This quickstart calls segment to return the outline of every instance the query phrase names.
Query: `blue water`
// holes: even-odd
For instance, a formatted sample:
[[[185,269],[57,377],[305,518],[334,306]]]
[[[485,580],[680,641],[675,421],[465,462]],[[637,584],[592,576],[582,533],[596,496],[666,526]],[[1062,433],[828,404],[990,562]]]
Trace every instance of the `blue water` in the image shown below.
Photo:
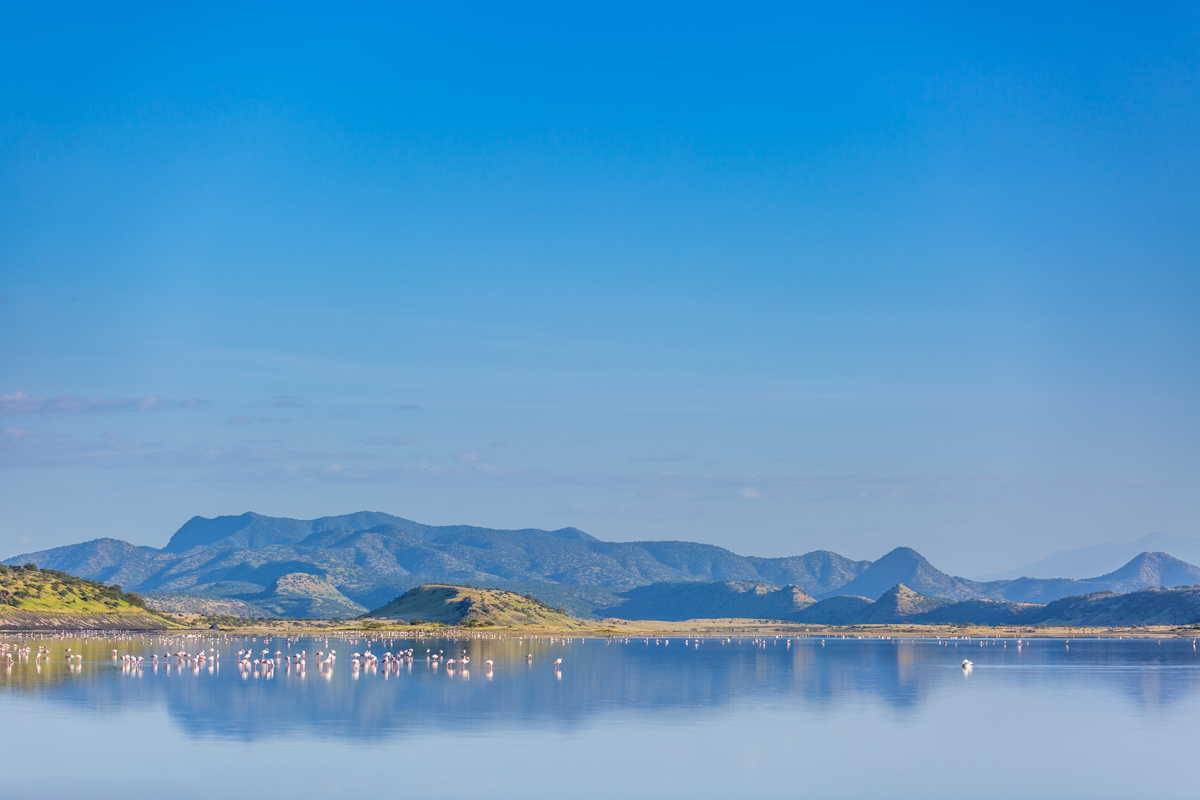
[[[31,654],[0,670],[0,797],[51,795],[196,798],[228,795],[352,797],[367,793],[539,798],[646,797],[742,797],[761,792],[820,798],[956,798],[1193,796],[1200,790],[1192,765],[1200,719],[1200,658],[1191,640],[1040,640],[1018,648],[1016,641],[778,639],[690,640],[607,640],[426,639],[422,640],[181,638],[24,638],[8,635],[0,643],[31,646]],[[352,652],[394,653],[409,648],[417,658],[394,669],[355,667]],[[235,652],[281,651],[277,667],[238,668]],[[164,652],[219,650],[219,663],[180,664]],[[465,648],[471,660],[465,672],[426,662],[426,648],[457,660]],[[316,652],[338,651],[332,666],[318,666]],[[86,656],[76,668],[64,659],[66,647]],[[49,662],[34,663],[39,644],[51,648]],[[306,651],[304,670],[287,659]],[[143,656],[140,669],[119,657]],[[959,666],[965,657],[976,663],[968,674]]]

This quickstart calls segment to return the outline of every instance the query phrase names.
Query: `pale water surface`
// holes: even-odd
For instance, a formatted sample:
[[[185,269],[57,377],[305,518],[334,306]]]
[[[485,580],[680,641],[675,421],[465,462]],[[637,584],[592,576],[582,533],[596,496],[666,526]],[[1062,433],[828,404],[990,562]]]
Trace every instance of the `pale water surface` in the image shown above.
[[[776,639],[693,640],[565,641],[498,639],[351,640],[146,637],[70,639],[6,636],[0,642],[51,648],[51,661],[37,666],[31,654],[0,673],[0,797],[347,797],[368,795],[554,798],[633,797],[742,797],[760,794],[821,798],[1117,798],[1200,795],[1194,764],[1200,737],[1200,660],[1192,640],[1036,640],[1020,648],[1015,641]],[[351,653],[400,651],[411,646],[418,658],[398,670],[353,670]],[[220,666],[167,668],[162,653],[219,649]],[[236,650],[283,652],[272,674],[237,668]],[[469,650],[469,674],[426,663],[426,647],[452,657]],[[315,652],[339,651],[331,671],[316,667]],[[111,650],[146,658],[141,669],[129,669]],[[288,666],[287,655],[307,651],[306,670]],[[66,647],[86,655],[79,668],[67,667]],[[959,667],[964,657],[976,662],[969,675]],[[484,660],[496,662],[490,678]]]

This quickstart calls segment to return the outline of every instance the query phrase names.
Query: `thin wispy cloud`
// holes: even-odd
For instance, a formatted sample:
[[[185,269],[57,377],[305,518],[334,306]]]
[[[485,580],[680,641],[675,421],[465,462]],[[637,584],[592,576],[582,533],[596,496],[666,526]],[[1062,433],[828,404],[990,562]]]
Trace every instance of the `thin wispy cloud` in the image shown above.
[[[246,443],[230,446],[190,445],[170,448],[112,431],[91,438],[11,426],[0,428],[0,468],[58,467],[179,469],[196,471],[197,479],[214,482],[247,481],[265,485],[354,484],[432,488],[553,489],[598,489],[625,494],[640,504],[665,507],[682,503],[742,502],[926,504],[948,501],[1007,502],[1017,499],[1045,502],[1078,501],[1110,496],[1115,492],[1163,497],[1194,492],[1194,486],[1176,481],[1026,481],[1001,479],[993,476],[927,475],[813,474],[790,472],[729,472],[662,470],[629,471],[504,468],[483,462],[478,451],[455,451],[454,466],[437,465],[428,454],[409,464],[379,464],[369,453],[292,448],[277,442]]]
[[[317,474],[328,471],[328,462],[354,457],[351,452],[327,450],[308,450],[284,447],[278,440],[229,446],[191,445],[172,447],[140,440],[118,431],[108,431],[98,436],[80,436],[52,431],[5,426],[0,428],[0,468],[36,467],[152,468],[157,469],[210,467],[219,471],[215,474],[229,477],[278,475]]]
[[[685,453],[681,453],[662,456],[633,458],[629,461],[636,463],[666,463],[687,462],[696,461],[695,457],[691,454]]]
[[[141,460],[161,450],[156,445],[144,443],[117,431],[107,431],[100,435],[86,438],[52,431],[6,426],[0,429],[0,466],[17,467],[50,466],[75,466],[91,464],[107,468],[124,462]]]
[[[277,395],[272,398],[276,407],[302,407],[301,398],[288,395]]]
[[[416,437],[411,434],[395,436],[374,435],[360,440],[363,444],[376,446],[380,445],[395,446],[409,445],[417,442]]]
[[[411,404],[404,404],[397,406],[397,410],[407,411],[412,410],[420,410],[422,406]]]
[[[202,400],[195,398],[182,401],[167,400],[157,395],[150,395],[134,398],[107,400],[96,397],[89,399],[71,395],[52,397],[27,395],[22,390],[12,393],[0,394],[0,416],[37,415],[44,416],[82,414],[99,414],[115,412],[147,412],[185,408],[194,408],[206,403]]]

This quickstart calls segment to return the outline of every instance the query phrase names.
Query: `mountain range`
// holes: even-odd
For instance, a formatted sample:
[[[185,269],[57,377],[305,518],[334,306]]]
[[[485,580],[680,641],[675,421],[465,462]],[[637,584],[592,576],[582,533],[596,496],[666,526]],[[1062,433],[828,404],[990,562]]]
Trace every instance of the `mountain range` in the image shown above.
[[[1128,592],[1152,586],[1174,586],[1200,584],[1200,568],[1165,553],[1143,552],[1118,569],[1106,574],[1081,580],[1062,578],[1023,578],[982,582],[951,576],[936,569],[921,555],[911,548],[899,547],[883,556],[852,580],[832,590],[816,595],[817,599],[841,595],[876,597],[893,586],[902,583],[925,595],[961,600],[980,599],[1042,604],[1067,596],[1103,591]]]
[[[167,595],[177,609],[190,596],[231,599],[274,616],[355,616],[383,605],[413,586],[431,583],[464,583],[537,593],[538,598],[582,616],[603,617],[638,609],[648,617],[664,619],[675,601],[678,609],[705,607],[707,616],[736,616],[730,612],[770,601],[780,613],[754,616],[779,616],[810,601],[843,597],[878,598],[900,583],[921,595],[956,601],[985,600],[1043,604],[1070,595],[1200,583],[1200,569],[1163,553],[1143,553],[1118,570],[1088,580],[1023,578],[982,582],[946,575],[911,548],[897,548],[874,562],[852,560],[827,550],[780,558],[746,557],[716,546],[682,541],[605,542],[575,528],[504,530],[465,526],[430,526],[378,512],[361,513],[307,520],[268,517],[252,513],[209,519],[197,516],[184,524],[161,550],[108,538],[15,556],[4,563],[32,563],[149,595]],[[699,583],[729,583],[724,589],[686,601],[667,597]],[[664,590],[659,584],[683,585],[683,589]],[[843,607],[858,601],[838,600]],[[770,585],[770,591],[748,587]]]
[[[819,601],[804,597],[796,587],[779,587],[741,582],[720,582],[693,584],[659,584],[625,592],[630,604],[604,609],[609,617],[620,619],[676,621],[728,617],[785,621],[804,624],[841,626],[899,624],[1109,626],[1136,625],[1200,625],[1200,586],[1154,587],[1123,593],[1107,591],[1065,597],[1046,604],[1022,603],[981,599],[957,600],[920,594],[902,583],[892,587],[875,600],[858,596],[839,595]]]
[[[824,550],[786,558],[749,558],[712,545],[676,541],[604,542],[574,528],[555,530],[501,530],[464,526],[429,526],[382,513],[366,512],[311,520],[275,518],[249,513],[234,517],[192,518],[160,550],[113,539],[102,539],[12,557],[6,563],[21,564],[30,562],[144,593],[194,594],[240,599],[289,617],[308,615],[287,589],[297,575],[313,576],[337,590],[337,596],[321,586],[325,603],[316,613],[324,615],[356,615],[387,602],[403,591],[425,583],[447,582],[485,584],[552,584],[621,590],[657,582],[741,580],[800,585],[813,592],[826,592],[849,581],[870,566]]]

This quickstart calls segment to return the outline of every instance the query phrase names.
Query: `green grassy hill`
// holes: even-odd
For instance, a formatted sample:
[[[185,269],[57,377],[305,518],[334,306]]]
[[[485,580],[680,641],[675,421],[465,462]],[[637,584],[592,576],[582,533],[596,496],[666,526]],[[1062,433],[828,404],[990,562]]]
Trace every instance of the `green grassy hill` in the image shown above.
[[[548,606],[531,595],[521,595],[504,590],[475,588],[449,585],[431,584],[414,588],[387,604],[363,616],[375,619],[402,620],[411,623],[429,622],[473,627],[478,626],[490,627],[541,626],[557,629],[582,627],[582,622]]]
[[[54,570],[44,570],[31,564],[15,567],[0,565],[0,628],[33,628],[86,629],[93,627],[104,629],[139,629],[176,627],[175,623],[146,608],[141,597],[131,592],[124,592],[120,586],[109,586]]]

